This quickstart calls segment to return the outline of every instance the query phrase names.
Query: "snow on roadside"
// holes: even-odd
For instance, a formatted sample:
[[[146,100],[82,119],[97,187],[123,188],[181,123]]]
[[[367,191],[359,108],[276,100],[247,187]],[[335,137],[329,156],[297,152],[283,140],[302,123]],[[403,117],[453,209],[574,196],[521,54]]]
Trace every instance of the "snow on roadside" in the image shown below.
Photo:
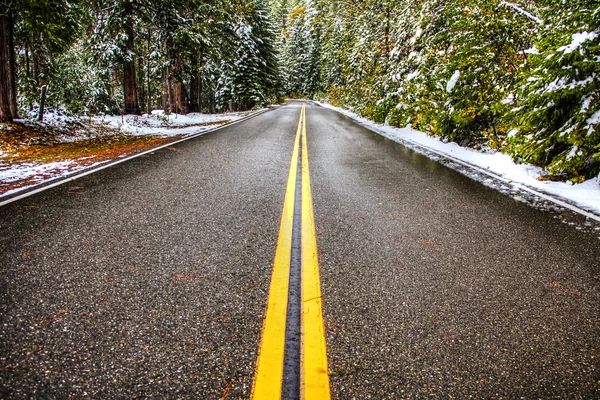
[[[412,143],[489,171],[503,178],[543,192],[557,198],[565,200],[583,209],[600,215],[600,177],[590,179],[583,183],[574,185],[569,182],[560,182],[540,181],[536,178],[544,176],[544,169],[526,164],[516,164],[509,155],[498,152],[484,152],[473,149],[462,147],[455,143],[444,143],[439,138],[433,137],[409,127],[399,128],[377,124],[350,111],[335,107],[327,103],[315,102],[322,106],[334,110],[355,120],[361,124],[390,139],[399,143]],[[483,176],[481,182],[486,183]]]
[[[102,163],[96,163],[89,165],[82,165],[76,160],[68,160],[66,161],[60,161],[44,163],[25,163],[13,165],[2,165],[0,162],[0,182],[3,184],[8,184],[26,179],[28,180],[28,186],[36,185],[49,180],[56,179],[82,169],[93,167]],[[19,187],[6,191],[0,196],[6,196],[23,190],[26,187]]]
[[[164,110],[154,110],[150,115],[146,114],[139,116],[135,115],[94,117],[94,121],[120,130],[124,133],[133,136],[152,135],[165,137],[179,135],[190,135],[202,132],[228,122],[232,122],[240,119],[249,114],[245,113],[215,114],[209,114],[191,113],[186,115],[176,114],[165,115]]]
[[[43,180],[43,176],[53,172],[64,171],[68,171],[70,167],[76,165],[75,161],[70,160],[68,161],[62,161],[45,163],[41,164],[35,163],[25,163],[13,166],[0,166],[0,180],[4,183],[9,183],[17,181],[23,178],[23,176],[34,177],[35,181],[40,182]]]
[[[206,114],[192,113],[185,115],[175,114],[167,115],[161,110],[154,110],[151,115],[137,116],[133,115],[93,117],[92,122],[118,130],[126,136],[151,136],[167,138],[184,137],[199,134],[219,127],[223,125],[243,118],[262,110],[257,111],[221,114]],[[90,157],[53,162],[25,163],[9,163],[3,160],[8,154],[0,150],[0,187],[15,187],[0,193],[0,198],[11,195],[47,181],[60,179],[75,172],[94,167],[110,161],[106,160],[90,164],[90,160],[84,161]],[[90,139],[90,134],[85,128],[94,124],[84,125],[81,121],[89,122],[89,118],[75,118],[67,117],[59,113],[48,112],[41,124],[45,126],[59,128],[62,133],[55,138],[58,143],[67,143]],[[31,120],[21,120],[25,124],[29,124]],[[119,157],[126,157],[125,153]],[[83,128],[80,132],[78,126]]]

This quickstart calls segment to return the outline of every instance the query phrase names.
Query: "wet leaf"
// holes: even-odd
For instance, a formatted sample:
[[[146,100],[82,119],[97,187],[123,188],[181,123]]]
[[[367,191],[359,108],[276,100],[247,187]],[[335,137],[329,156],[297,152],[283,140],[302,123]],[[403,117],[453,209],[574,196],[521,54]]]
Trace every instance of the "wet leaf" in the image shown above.
[[[235,380],[231,380],[231,381],[222,392],[223,394],[221,398],[221,400],[224,400],[229,396],[231,388],[233,387],[234,381]]]
[[[57,320],[57,319],[63,315],[68,313],[68,310],[61,310],[59,311],[53,315],[43,319],[43,320],[38,323],[37,328],[40,329],[51,324]]]
[[[559,290],[564,293],[571,294],[577,296],[581,296],[581,292],[578,291],[573,289],[568,288],[564,286],[557,282],[552,282],[548,284],[545,285],[549,288],[551,288]]]
[[[180,279],[205,279],[205,276],[194,275],[184,274],[173,274],[173,277],[178,285],[181,283]]]

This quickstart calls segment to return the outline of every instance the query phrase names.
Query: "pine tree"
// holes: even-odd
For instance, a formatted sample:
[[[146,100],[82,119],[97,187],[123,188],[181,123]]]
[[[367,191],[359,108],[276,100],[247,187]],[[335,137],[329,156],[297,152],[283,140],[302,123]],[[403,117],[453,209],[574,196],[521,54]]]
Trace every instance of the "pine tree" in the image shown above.
[[[9,122],[18,117],[18,113],[16,105],[16,73],[14,43],[14,10],[2,2],[0,10],[0,122]]]
[[[501,146],[506,134],[510,129],[510,122],[504,118],[509,112],[519,73],[524,61],[524,51],[530,47],[538,25],[537,21],[526,15],[521,7],[517,10],[504,2],[495,0],[467,2],[465,6],[449,8],[449,32],[453,36],[446,38],[452,44],[447,63],[440,77],[443,83],[440,98],[445,104],[436,133],[442,137],[467,143],[492,144],[494,148]]]
[[[522,78],[521,100],[517,112],[520,123],[518,132],[510,139],[513,156],[519,161],[531,163],[547,168],[555,179],[571,178],[575,183],[594,176],[600,172],[600,62],[600,6],[596,1],[589,0],[571,3],[564,3],[560,1],[545,1],[545,24],[529,57],[532,68]]]
[[[27,60],[32,55],[34,78],[28,61],[25,83],[31,86],[31,78],[35,79],[38,89],[43,84],[44,72],[44,58],[52,57],[65,52],[76,39],[79,32],[81,19],[85,19],[84,10],[81,3],[77,1],[58,0],[51,3],[41,0],[15,0],[10,2],[1,2],[0,7],[0,121],[10,121],[18,117],[19,111],[18,100],[17,51],[17,47],[23,49]]]
[[[307,30],[306,11],[306,6],[293,8],[288,17],[289,24],[284,32],[286,45],[282,52],[282,65],[284,70],[286,86],[286,91],[294,97],[300,97],[306,94],[306,81],[310,66],[309,54],[310,42],[309,30]]]
[[[265,1],[261,0],[249,0],[235,22],[232,31],[236,34],[230,46],[230,52],[223,60],[221,64],[221,76],[217,84],[217,102],[222,108],[237,109],[247,109],[259,105],[264,105],[270,101],[274,101],[278,94],[279,82],[279,76],[274,45],[274,35],[273,28],[270,22]]]

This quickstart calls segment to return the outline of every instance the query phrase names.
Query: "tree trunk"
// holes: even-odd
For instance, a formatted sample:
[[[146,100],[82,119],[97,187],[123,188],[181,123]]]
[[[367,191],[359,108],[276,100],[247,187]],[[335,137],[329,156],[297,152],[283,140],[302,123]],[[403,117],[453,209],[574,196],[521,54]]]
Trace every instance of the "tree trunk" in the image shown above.
[[[198,86],[199,88],[198,78],[197,67],[195,67],[191,78],[189,94],[189,112],[198,112]]]
[[[46,97],[47,86],[45,84],[41,89],[41,94],[39,112],[38,118],[40,122],[43,122],[44,118],[45,101]]]
[[[150,53],[151,39],[150,30],[148,30],[148,51],[146,64],[147,70],[147,113],[150,114],[152,110],[152,91],[151,87],[150,64]]]
[[[163,71],[162,78],[163,89],[162,98],[162,107],[165,113],[171,113],[171,99],[170,76],[170,67],[165,67]]]
[[[125,44],[125,50],[128,58],[123,63],[124,113],[127,114],[141,114],[139,107],[137,93],[136,71],[135,64],[134,41],[134,36],[133,21],[131,17],[133,10],[133,3],[127,1],[124,6],[125,21],[124,32],[127,37]]]
[[[200,54],[200,60],[198,74],[197,78],[198,82],[198,112],[202,114],[203,98],[203,73],[202,75],[204,60],[204,47],[201,47]]]
[[[202,112],[202,97],[203,83],[202,68],[204,60],[203,59],[203,47],[201,47],[198,60],[196,60],[193,67],[189,94],[190,92],[190,112]]]
[[[144,65],[144,60],[142,56],[139,55],[137,65],[138,65],[137,72],[138,70],[137,79],[138,97],[140,105],[140,113],[143,106],[143,101],[146,97],[146,91],[144,75],[143,71]]]
[[[9,44],[8,52],[9,58],[9,67],[10,89],[11,90],[10,101],[11,101],[10,106],[13,118],[18,118],[18,107],[17,98],[18,86],[16,57],[14,39],[14,18],[11,12],[8,14],[9,20],[9,38],[8,36]]]
[[[175,79],[173,95],[172,101],[173,103],[172,108],[176,113],[185,114],[188,112],[186,90],[184,85],[182,81],[182,61],[180,55],[176,54],[173,60],[173,74]]]
[[[29,53],[29,49],[27,47],[25,51],[26,71],[26,76],[28,81],[28,85],[30,85],[31,79],[31,66]],[[33,104],[31,100],[30,99],[29,106],[29,111],[33,111]]]
[[[203,79],[202,72],[199,72],[198,79],[199,83],[198,94],[198,112],[202,113],[203,103]]]
[[[0,122],[12,122],[13,118],[12,112],[10,106],[10,93],[9,76],[10,72],[8,64],[9,64],[8,50],[9,46],[8,36],[10,31],[8,26],[10,22],[8,16],[0,16]]]
[[[16,75],[13,34],[14,30],[14,23],[11,10],[4,6],[0,10],[0,105],[0,122],[12,122],[14,118],[18,118],[18,109],[16,105]]]

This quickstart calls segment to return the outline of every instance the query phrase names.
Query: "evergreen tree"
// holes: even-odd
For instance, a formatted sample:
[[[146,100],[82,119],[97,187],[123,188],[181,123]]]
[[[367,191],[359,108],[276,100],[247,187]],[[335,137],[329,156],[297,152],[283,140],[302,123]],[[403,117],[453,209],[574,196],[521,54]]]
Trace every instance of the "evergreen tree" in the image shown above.
[[[277,99],[279,84],[279,77],[276,54],[274,46],[275,42],[273,28],[268,16],[268,9],[264,0],[249,0],[234,25],[233,31],[235,36],[230,48],[230,52],[223,60],[221,64],[221,75],[217,84],[217,102],[222,108],[237,109],[245,109],[264,104]]]
[[[206,0],[165,0],[157,3],[147,0],[121,0],[114,2],[99,0],[84,2],[61,0],[50,5],[46,0],[16,0],[10,3],[1,3],[6,8],[2,22],[9,22],[6,35],[0,35],[0,55],[5,60],[0,67],[0,113],[0,119],[11,120],[16,114],[17,98],[22,109],[37,107],[41,85],[48,85],[48,103],[70,113],[139,113],[141,108],[161,107],[168,111],[215,111],[217,87],[225,60],[243,60],[245,67],[229,71],[229,76],[241,90],[241,97],[234,107],[242,108],[275,98],[279,90],[278,70],[272,29],[265,1],[238,0],[221,4]],[[244,38],[243,47],[246,53],[236,45],[241,43],[236,31],[243,23],[252,28],[246,34],[238,31]]]
[[[592,0],[569,3],[554,0],[544,2],[544,15],[546,23],[529,57],[532,68],[522,78],[521,100],[516,113],[520,122],[519,130],[510,140],[512,153],[517,160],[544,166],[558,179],[570,178],[576,183],[600,173],[600,5]]]
[[[448,61],[440,77],[446,84],[441,86],[440,100],[445,100],[437,133],[441,137],[465,143],[481,143],[500,147],[510,127],[510,121],[505,118],[510,109],[519,72],[523,65],[524,51],[531,47],[538,23],[526,15],[503,2],[488,0],[486,1],[468,2],[462,7],[452,7],[449,11],[449,31],[453,36],[445,40],[452,43],[452,47],[448,54]]]
[[[294,97],[300,97],[306,94],[306,80],[309,75],[310,62],[309,58],[310,38],[307,28],[306,13],[306,6],[291,9],[289,16],[289,24],[286,28],[285,33],[285,46],[282,52],[282,64],[286,85],[285,90]]]
[[[81,20],[85,18],[85,13],[80,1],[57,0],[51,3],[44,0],[14,0],[9,2],[5,1],[0,3],[0,121],[11,121],[19,115],[18,99],[17,48],[24,50],[26,67],[23,82],[25,93],[31,96],[32,92],[37,92],[32,88],[34,80],[38,88],[45,83],[44,78],[48,73],[45,69],[45,59],[64,53],[76,39],[79,32]]]

